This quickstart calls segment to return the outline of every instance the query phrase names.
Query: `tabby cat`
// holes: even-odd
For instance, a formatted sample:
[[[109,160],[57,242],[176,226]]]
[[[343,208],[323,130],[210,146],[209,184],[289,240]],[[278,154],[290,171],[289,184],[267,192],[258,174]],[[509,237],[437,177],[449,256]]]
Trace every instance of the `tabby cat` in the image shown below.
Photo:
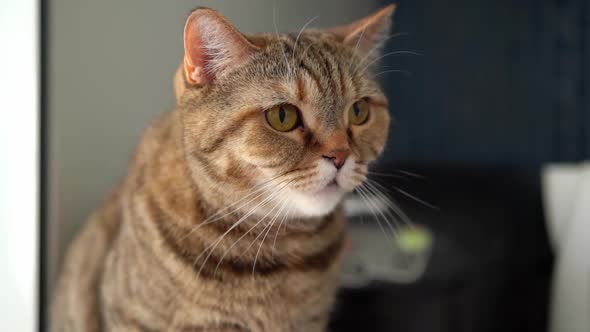
[[[191,12],[184,29],[184,60],[175,76],[176,110],[163,115],[147,129],[129,167],[127,176],[100,208],[93,213],[67,253],[52,307],[52,331],[269,331],[324,331],[333,303],[347,232],[341,203],[343,196],[366,180],[367,166],[383,152],[389,126],[388,103],[371,70],[389,31],[394,4],[352,24],[323,30],[307,30],[292,34],[242,35],[217,11],[201,7]]]

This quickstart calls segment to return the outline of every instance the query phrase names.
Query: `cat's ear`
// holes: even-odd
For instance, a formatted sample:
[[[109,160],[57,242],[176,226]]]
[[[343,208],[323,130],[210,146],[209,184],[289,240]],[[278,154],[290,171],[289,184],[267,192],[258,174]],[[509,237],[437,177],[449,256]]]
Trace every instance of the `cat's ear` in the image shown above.
[[[392,22],[392,16],[396,8],[396,4],[391,4],[364,18],[347,25],[339,26],[329,29],[328,32],[335,34],[341,41],[351,47],[357,52],[362,55],[367,55],[369,52],[379,53],[372,50],[380,50],[387,38],[391,28]]]
[[[197,85],[204,85],[223,75],[240,64],[248,60],[257,48],[252,44],[224,17],[216,11],[208,8],[198,8],[191,13],[186,22],[184,32],[184,48],[185,52],[183,63],[186,81],[190,84]]]

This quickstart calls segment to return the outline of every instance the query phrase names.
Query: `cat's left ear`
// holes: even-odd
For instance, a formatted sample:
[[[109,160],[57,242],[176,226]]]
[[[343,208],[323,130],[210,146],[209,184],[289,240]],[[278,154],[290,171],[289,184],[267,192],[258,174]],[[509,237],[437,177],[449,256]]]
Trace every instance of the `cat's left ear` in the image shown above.
[[[226,74],[232,69],[247,61],[257,48],[244,37],[228,20],[215,10],[207,8],[198,8],[191,13],[186,22],[184,32],[184,47],[185,51],[183,64],[186,81],[190,84],[197,85],[204,85]]]
[[[392,24],[392,16],[397,6],[396,4],[391,4],[364,18],[347,25],[340,26],[329,29],[327,31],[336,35],[339,40],[351,47],[358,53],[362,55],[366,55],[372,51],[376,57],[384,44],[390,31]]]

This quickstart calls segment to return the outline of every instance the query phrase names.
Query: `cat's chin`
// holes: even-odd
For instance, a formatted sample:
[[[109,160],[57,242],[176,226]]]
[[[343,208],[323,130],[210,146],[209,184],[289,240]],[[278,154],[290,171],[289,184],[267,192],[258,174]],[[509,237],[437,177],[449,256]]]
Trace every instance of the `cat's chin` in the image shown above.
[[[295,210],[299,217],[318,217],[326,215],[332,212],[341,201],[346,192],[336,183],[328,185],[319,191],[311,193],[296,192],[292,192],[290,196],[296,210]]]

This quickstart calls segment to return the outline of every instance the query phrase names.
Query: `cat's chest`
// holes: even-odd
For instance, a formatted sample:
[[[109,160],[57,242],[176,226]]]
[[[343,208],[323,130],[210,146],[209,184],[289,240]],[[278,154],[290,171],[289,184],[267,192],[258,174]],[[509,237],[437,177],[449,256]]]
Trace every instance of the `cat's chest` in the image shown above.
[[[248,331],[252,332],[265,331],[287,332],[310,331],[322,331],[327,320],[329,312],[334,300],[335,286],[335,276],[331,275],[316,276],[307,278],[293,275],[280,277],[281,282],[257,284],[253,282],[244,282],[242,287],[227,286],[226,290],[215,293],[202,294],[199,299],[178,303],[182,308],[177,308],[174,320],[179,324],[185,326],[212,326],[222,321],[227,331]]]

